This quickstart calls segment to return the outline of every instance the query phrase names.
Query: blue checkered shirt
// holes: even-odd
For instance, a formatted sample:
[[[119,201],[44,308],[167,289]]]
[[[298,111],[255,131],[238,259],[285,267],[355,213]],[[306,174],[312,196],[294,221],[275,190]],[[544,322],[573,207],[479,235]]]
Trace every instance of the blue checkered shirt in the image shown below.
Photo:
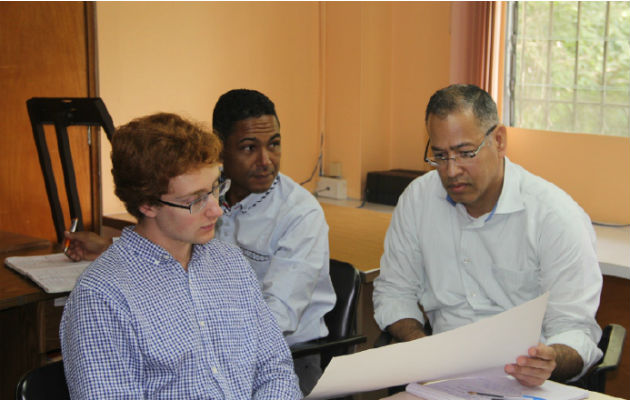
[[[165,250],[126,227],[120,239],[90,266],[79,279],[66,304],[60,330],[66,376],[72,399],[297,399],[302,397],[293,370],[291,355],[278,327],[262,297],[256,277],[239,250],[217,240],[204,245],[194,245],[187,271]]]

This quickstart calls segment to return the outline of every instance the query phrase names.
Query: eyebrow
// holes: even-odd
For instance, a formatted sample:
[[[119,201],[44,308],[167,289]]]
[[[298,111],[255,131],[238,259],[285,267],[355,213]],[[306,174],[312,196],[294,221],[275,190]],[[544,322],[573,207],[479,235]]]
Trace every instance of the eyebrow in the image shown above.
[[[203,188],[196,191],[176,197],[175,200],[178,200],[183,199],[190,196],[205,194],[211,191],[215,184],[218,184],[219,180],[218,178],[214,180],[210,188],[210,190],[206,190],[206,188]]]
[[[258,136],[254,135],[252,136],[246,137],[241,139],[238,143],[249,142],[247,141],[261,142],[261,141]],[[281,137],[281,135],[280,133],[276,133],[268,140],[271,141]]]
[[[470,142],[463,142],[465,143],[461,143],[454,146],[449,147],[450,150],[458,150],[464,147],[469,146],[475,146],[475,144]],[[438,151],[444,151],[444,149],[431,145],[431,147],[430,147],[433,152]]]

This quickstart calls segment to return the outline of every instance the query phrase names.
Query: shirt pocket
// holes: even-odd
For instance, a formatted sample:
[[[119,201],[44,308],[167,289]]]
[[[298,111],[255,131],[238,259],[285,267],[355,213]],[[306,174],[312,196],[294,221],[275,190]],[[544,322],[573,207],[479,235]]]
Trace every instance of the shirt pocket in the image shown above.
[[[503,291],[507,297],[511,298],[515,304],[528,300],[537,295],[539,291],[538,272],[533,268],[516,269],[499,267],[493,263],[492,271],[497,283]]]

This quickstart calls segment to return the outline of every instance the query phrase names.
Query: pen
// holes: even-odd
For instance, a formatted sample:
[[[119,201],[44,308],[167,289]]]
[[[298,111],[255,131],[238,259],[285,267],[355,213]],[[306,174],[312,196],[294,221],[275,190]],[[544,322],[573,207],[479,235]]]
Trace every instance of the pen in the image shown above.
[[[75,232],[77,228],[78,224],[78,218],[73,218],[71,223],[70,232]],[[69,247],[70,243],[70,239],[66,238],[64,242],[64,254],[66,253]]]
[[[512,396],[507,396],[496,394],[487,393],[470,391],[468,393],[471,395],[477,395],[491,398],[491,400],[520,400],[524,399],[535,400],[544,400],[546,399],[530,395]]]

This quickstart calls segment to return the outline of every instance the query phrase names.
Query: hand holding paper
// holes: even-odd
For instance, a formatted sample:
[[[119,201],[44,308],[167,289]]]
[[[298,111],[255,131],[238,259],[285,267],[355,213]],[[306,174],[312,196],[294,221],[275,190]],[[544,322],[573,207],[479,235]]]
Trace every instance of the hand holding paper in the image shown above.
[[[336,397],[346,394],[379,389],[419,381],[426,381],[464,376],[480,371],[491,369],[502,376],[504,366],[515,361],[517,357],[526,354],[529,347],[536,346],[540,338],[542,323],[547,303],[548,293],[504,312],[460,328],[408,342],[368,350],[350,355],[333,358],[317,385],[307,397],[309,399]]]

